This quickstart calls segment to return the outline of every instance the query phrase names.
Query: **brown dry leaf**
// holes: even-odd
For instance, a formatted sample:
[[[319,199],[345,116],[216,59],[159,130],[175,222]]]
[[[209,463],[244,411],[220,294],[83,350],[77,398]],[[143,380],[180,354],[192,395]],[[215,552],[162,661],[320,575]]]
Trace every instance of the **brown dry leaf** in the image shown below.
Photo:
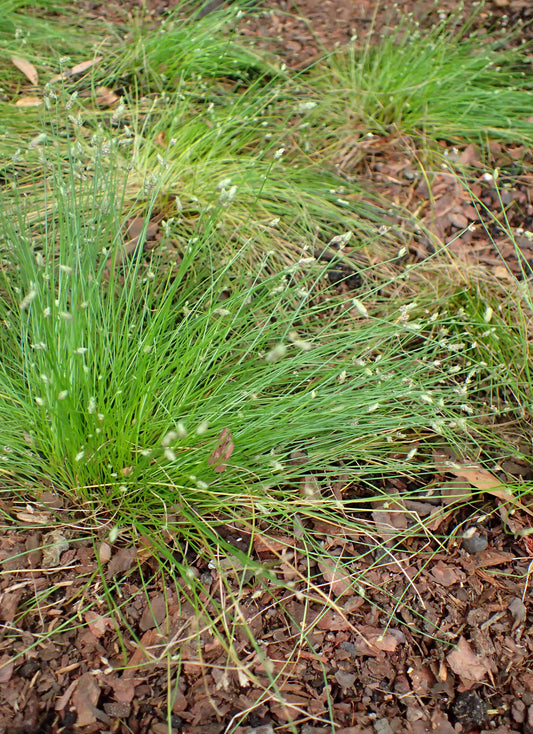
[[[50,81],[54,82],[69,78],[74,75],[80,74],[86,71],[101,61],[103,57],[100,56],[93,59],[82,62],[67,70],[53,77]]]
[[[113,676],[106,677],[106,682],[113,690],[114,698],[117,703],[128,704],[133,700],[135,693],[135,689],[138,683],[135,679],[129,679],[117,678]]]
[[[323,614],[317,623],[317,627],[322,630],[335,631],[348,630],[351,626],[351,625],[344,616],[332,609],[330,609]]]
[[[335,597],[340,597],[344,595],[353,595],[355,592],[352,583],[352,578],[347,568],[341,565],[333,565],[332,563],[318,562],[318,566],[326,582],[330,584],[331,593]]]
[[[113,630],[114,628],[113,620],[108,617],[103,616],[93,611],[88,611],[85,615],[85,619],[91,632],[95,637],[100,638],[109,630]]]
[[[18,520],[25,523],[45,525],[49,524],[51,516],[49,513],[31,512],[20,512],[15,513]]]
[[[119,100],[119,96],[111,89],[108,87],[102,86],[96,87],[96,103],[100,106],[104,107],[108,107],[112,106]]]
[[[55,530],[43,536],[42,561],[43,568],[48,569],[55,567],[59,565],[61,556],[69,547],[69,542],[65,536],[58,530]]]
[[[149,604],[146,606],[139,622],[140,629],[144,631],[158,627],[163,623],[167,615],[167,601],[165,595],[162,593],[151,599]]]
[[[14,658],[7,654],[5,654],[0,657],[0,683],[7,683],[11,679],[14,667]]]
[[[476,148],[473,144],[468,144],[459,157],[460,162],[464,165],[473,165],[477,166],[481,165],[481,163],[478,152]]]
[[[385,631],[368,625],[356,627],[360,637],[356,642],[356,646],[360,654],[371,654],[375,655],[378,652],[394,652],[399,644],[405,642],[405,635],[400,630],[394,629],[389,629]]]
[[[54,707],[55,711],[63,711],[68,703],[72,694],[78,683],[78,679],[75,678],[70,684],[60,698],[58,698]]]
[[[137,552],[135,548],[123,548],[114,554],[109,563],[107,570],[107,578],[111,578],[128,570],[134,565],[137,556]]]
[[[81,727],[96,723],[98,717],[95,714],[99,713],[96,707],[100,696],[100,689],[97,679],[90,673],[84,673],[78,680],[78,684],[72,698],[72,703],[77,714],[76,726]]]
[[[447,464],[443,466],[445,471],[465,480],[473,486],[501,500],[515,505],[521,504],[510,489],[506,488],[497,477],[490,472],[475,464],[463,466],[458,466],[451,464]],[[441,455],[436,457],[440,462],[444,457]]]
[[[14,65],[25,75],[34,86],[38,85],[38,73],[32,63],[20,57],[16,56],[11,56],[11,60]]]
[[[281,551],[294,548],[295,543],[294,538],[287,536],[277,536],[276,538],[260,535],[255,535],[253,542],[253,546],[256,553],[272,553],[276,554],[281,552]]]
[[[233,437],[228,428],[224,428],[218,438],[217,446],[208,459],[208,464],[214,468],[214,471],[219,473],[224,471],[227,467],[227,462],[230,458],[234,449]]]
[[[482,680],[489,670],[489,664],[487,659],[483,656],[476,655],[465,638],[461,637],[457,646],[446,658],[449,665],[455,674],[459,676],[464,684],[471,683]]]
[[[111,557],[111,546],[104,541],[101,544],[99,548],[98,555],[100,562],[103,564],[107,563]]]
[[[456,227],[460,229],[467,229],[469,222],[466,216],[461,212],[456,210],[450,212],[448,216],[450,222]]]
[[[158,644],[161,640],[161,636],[157,630],[152,629],[145,632],[141,638],[123,673],[123,680],[134,678],[137,675],[135,670],[157,655],[161,648]]]
[[[25,96],[19,98],[15,103],[16,106],[22,108],[34,107],[39,106],[43,104],[43,100],[37,97],[31,96]]]
[[[441,561],[439,561],[432,567],[431,574],[440,585],[447,587],[464,580],[465,576],[464,572],[454,567],[448,565]]]
[[[20,600],[22,596],[22,589],[18,588],[13,591],[0,594],[0,620],[10,623],[14,620]]]

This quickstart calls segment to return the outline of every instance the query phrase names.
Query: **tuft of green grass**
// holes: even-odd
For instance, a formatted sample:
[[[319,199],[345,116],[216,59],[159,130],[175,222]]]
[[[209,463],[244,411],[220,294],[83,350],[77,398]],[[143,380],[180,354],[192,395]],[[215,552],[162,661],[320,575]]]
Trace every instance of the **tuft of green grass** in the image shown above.
[[[427,29],[410,17],[399,18],[395,30],[378,38],[372,32],[361,46],[356,37],[345,47],[333,53],[310,71],[308,81],[313,92],[308,101],[310,108],[304,121],[311,125],[322,125],[324,142],[368,134],[386,135],[398,133],[418,136],[428,140],[465,140],[483,144],[489,139],[530,142],[533,136],[531,109],[533,94],[528,58],[529,45],[517,43],[509,47],[509,37],[472,30],[471,21],[459,24],[453,16]]]
[[[22,199],[4,200],[2,216],[5,261],[1,377],[1,443],[9,448],[3,472],[26,482],[44,478],[85,500],[117,509],[128,524],[191,504],[202,514],[222,509],[240,495],[283,498],[297,480],[311,472],[327,477],[336,474],[340,460],[363,474],[379,463],[381,472],[397,472],[402,463],[391,459],[392,451],[409,454],[412,441],[427,442],[431,436],[441,436],[460,451],[472,432],[484,432],[475,420],[494,411],[482,399],[488,388],[497,390],[505,376],[493,374],[453,312],[434,303],[389,303],[329,295],[324,265],[305,259],[278,272],[270,273],[266,254],[252,278],[240,264],[247,261],[253,242],[222,264],[213,255],[220,237],[217,210],[204,217],[186,247],[176,253],[174,267],[161,270],[143,251],[143,234],[134,253],[125,252],[123,203],[116,167],[104,157],[95,160],[93,173],[80,180],[58,171],[46,180],[54,193],[52,204],[38,221],[26,216]],[[234,453],[213,459],[225,435]],[[292,462],[293,452],[305,452],[304,466]]]

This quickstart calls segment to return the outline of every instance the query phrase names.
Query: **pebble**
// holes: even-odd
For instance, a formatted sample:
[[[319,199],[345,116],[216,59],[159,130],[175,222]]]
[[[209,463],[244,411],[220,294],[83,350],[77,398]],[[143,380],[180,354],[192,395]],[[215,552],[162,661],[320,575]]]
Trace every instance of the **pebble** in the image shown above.
[[[482,552],[488,547],[488,540],[486,535],[482,534],[476,529],[472,535],[467,530],[462,539],[462,546],[466,552],[472,555]]]

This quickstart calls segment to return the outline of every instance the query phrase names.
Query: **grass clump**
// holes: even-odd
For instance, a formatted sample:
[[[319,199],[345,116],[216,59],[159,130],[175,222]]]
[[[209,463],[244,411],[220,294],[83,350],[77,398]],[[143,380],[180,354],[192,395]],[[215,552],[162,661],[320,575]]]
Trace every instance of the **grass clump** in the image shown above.
[[[461,22],[453,15],[429,28],[422,28],[418,21],[407,17],[399,19],[394,30],[377,39],[372,32],[362,44],[355,38],[344,48],[329,55],[325,63],[311,70],[309,80],[313,88],[321,91],[313,107],[305,116],[306,123],[326,125],[325,141],[331,141],[370,133],[379,135],[404,134],[421,138],[429,144],[436,140],[469,141],[484,145],[489,139],[530,142],[533,134],[530,111],[533,92],[528,66],[528,45],[517,42],[511,46],[509,38],[471,29],[473,20]]]
[[[470,394],[473,375],[484,371],[476,363],[476,350],[448,336],[451,314],[435,305],[395,303],[393,313],[376,315],[359,299],[328,297],[321,263],[296,264],[270,275],[266,256],[253,277],[235,274],[250,255],[246,247],[225,263],[212,262],[211,251],[218,238],[217,212],[207,215],[186,248],[176,253],[175,265],[164,273],[143,250],[143,234],[133,254],[124,251],[124,219],[113,166],[96,159],[94,173],[81,182],[58,173],[49,182],[54,192],[54,207],[37,222],[26,217],[21,199],[4,203],[3,226],[6,263],[2,316],[7,327],[3,336],[2,395],[2,443],[9,447],[4,473],[31,482],[38,477],[51,481],[81,498],[117,509],[127,523],[136,523],[141,507],[149,518],[183,502],[208,512],[225,507],[230,495],[284,496],[284,486],[311,472],[327,477],[337,472],[340,459],[359,468],[379,463],[384,471],[398,471],[398,463],[389,459],[392,450],[408,453],[413,437],[444,435],[457,446],[468,440],[470,421],[489,411],[480,398],[485,386],[483,377]],[[303,468],[290,460],[295,451],[303,451],[306,458]],[[456,389],[466,379],[464,391]]]

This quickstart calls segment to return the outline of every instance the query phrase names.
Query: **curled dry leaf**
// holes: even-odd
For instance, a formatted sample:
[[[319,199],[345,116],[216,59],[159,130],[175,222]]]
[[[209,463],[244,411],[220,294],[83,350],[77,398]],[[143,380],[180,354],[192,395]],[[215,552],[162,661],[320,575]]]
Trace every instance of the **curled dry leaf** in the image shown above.
[[[13,671],[14,667],[15,661],[13,657],[5,654],[0,657],[0,684],[8,683],[12,676]]]
[[[137,552],[135,548],[123,548],[114,554],[109,563],[107,570],[107,578],[112,578],[130,569],[133,565],[137,557]]]
[[[352,576],[347,567],[340,562],[334,565],[333,560],[330,562],[318,562],[318,566],[326,582],[330,584],[331,593],[334,597],[338,597],[349,594],[353,595],[355,592],[353,586]]]
[[[488,660],[484,657],[475,654],[467,640],[463,637],[461,637],[457,646],[447,657],[448,664],[456,675],[460,677],[463,684],[472,684],[483,679],[489,670]]]
[[[227,461],[229,461],[234,449],[233,437],[228,428],[224,428],[218,438],[217,446],[208,459],[208,464],[213,467],[215,471],[219,473],[223,471],[227,468]]]
[[[20,57],[16,56],[12,56],[11,59],[12,63],[26,76],[33,85],[38,85],[38,73],[32,63]]]
[[[100,696],[100,687],[95,677],[90,673],[84,673],[78,680],[78,684],[72,698],[72,703],[77,714],[76,726],[81,727],[93,724],[97,721],[98,710],[96,705]]]
[[[99,639],[109,630],[114,629],[114,622],[108,617],[103,616],[94,611],[89,610],[85,615],[85,619],[92,634]]]
[[[96,102],[99,106],[104,107],[110,107],[114,105],[119,99],[119,97],[113,90],[108,87],[102,86],[96,87]]]
[[[67,539],[58,529],[47,534],[43,538],[43,547],[42,564],[43,568],[48,569],[59,565],[61,554],[69,548],[69,543]]]

